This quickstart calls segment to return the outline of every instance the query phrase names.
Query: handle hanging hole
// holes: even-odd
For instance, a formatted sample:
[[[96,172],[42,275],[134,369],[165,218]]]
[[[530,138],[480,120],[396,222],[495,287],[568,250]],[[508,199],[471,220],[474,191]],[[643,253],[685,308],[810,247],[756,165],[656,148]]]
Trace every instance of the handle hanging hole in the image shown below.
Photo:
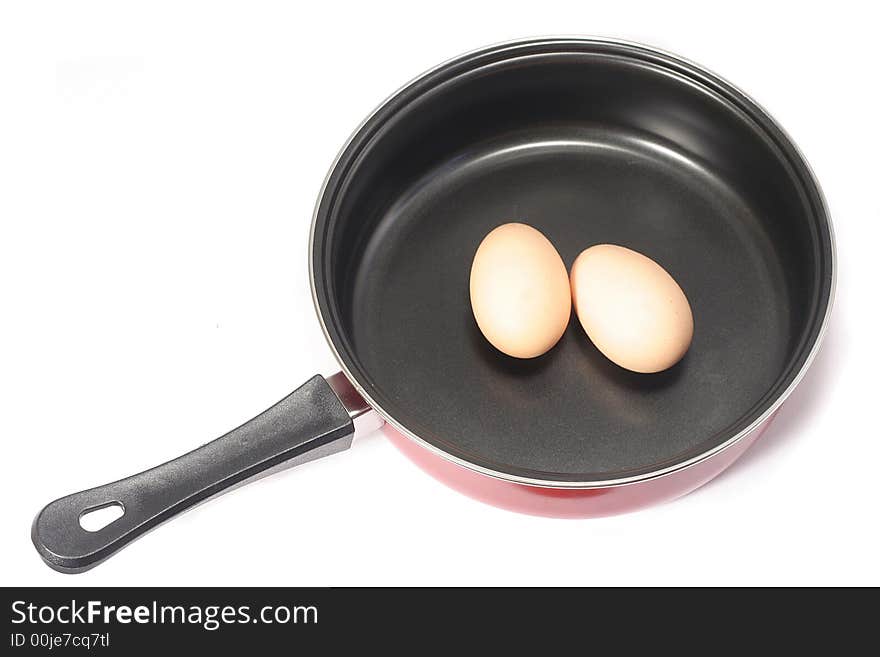
[[[124,508],[122,504],[118,502],[110,502],[108,504],[86,510],[79,516],[79,524],[85,530],[91,532],[96,532],[104,528],[124,515]]]

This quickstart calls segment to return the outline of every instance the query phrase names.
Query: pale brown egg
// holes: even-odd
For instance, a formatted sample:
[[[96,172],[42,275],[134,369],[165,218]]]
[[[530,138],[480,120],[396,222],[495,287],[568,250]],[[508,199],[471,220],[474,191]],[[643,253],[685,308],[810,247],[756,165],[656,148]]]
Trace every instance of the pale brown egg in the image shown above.
[[[683,291],[669,273],[651,259],[635,251],[617,245],[603,244],[585,249],[574,262],[570,277],[573,302],[580,323],[597,349],[619,366],[640,373],[655,373],[669,368],[681,359],[691,344],[694,326],[691,308]]]
[[[554,346],[565,332],[571,313],[571,297],[567,270],[559,254],[547,238],[539,231],[523,223],[509,223],[499,226],[486,235],[475,253],[470,276],[470,297],[473,313],[479,328],[488,341],[501,352],[517,358],[532,358],[542,355]]]

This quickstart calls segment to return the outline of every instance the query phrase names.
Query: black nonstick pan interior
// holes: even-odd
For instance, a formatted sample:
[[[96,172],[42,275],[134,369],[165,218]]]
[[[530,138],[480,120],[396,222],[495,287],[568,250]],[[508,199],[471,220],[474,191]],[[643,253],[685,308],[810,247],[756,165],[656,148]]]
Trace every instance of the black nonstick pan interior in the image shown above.
[[[762,415],[797,376],[821,328],[831,285],[831,239],[821,196],[798,154],[773,123],[745,97],[708,74],[677,60],[630,45],[553,40],[482,52],[441,67],[404,90],[375,114],[348,144],[327,184],[316,217],[312,263],[317,303],[326,329],[344,364],[366,393],[398,425],[441,450],[481,468],[518,478],[555,482],[597,482],[642,476],[685,461],[725,442]],[[561,342],[545,356],[525,361],[504,356],[485,341],[472,318],[468,294],[469,267],[479,242],[495,225],[518,220],[537,227],[554,243],[568,267],[583,248],[599,243],[618,243],[650,256],[670,272],[688,294],[695,321],[694,342],[682,362],[662,374],[640,376],[613,365],[590,343],[574,316]]]

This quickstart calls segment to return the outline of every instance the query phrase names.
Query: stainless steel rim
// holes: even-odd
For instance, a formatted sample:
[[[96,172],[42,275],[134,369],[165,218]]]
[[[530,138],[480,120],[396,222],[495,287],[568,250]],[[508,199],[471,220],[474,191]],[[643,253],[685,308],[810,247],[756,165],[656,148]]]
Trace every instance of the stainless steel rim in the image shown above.
[[[632,485],[668,476],[694,466],[724,451],[744,439],[766,422],[779,408],[799,384],[817,355],[827,330],[836,294],[837,276],[837,251],[833,225],[824,194],[812,169],[795,141],[762,105],[729,81],[706,68],[676,54],[633,41],[591,36],[548,36],[507,41],[475,49],[452,58],[420,74],[389,95],[356,127],[337,154],[323,182],[315,204],[310,228],[308,261],[310,286],[313,304],[326,340],[341,369],[352,385],[374,410],[399,432],[422,447],[446,460],[483,475],[514,483],[546,488],[591,489]],[[803,164],[811,182],[817,191],[823,212],[827,220],[831,247],[831,281],[828,302],[815,340],[803,364],[788,386],[764,412],[745,428],[724,442],[701,454],[673,465],[642,475],[592,482],[563,482],[537,479],[513,475],[483,467],[448,453],[410,431],[379,405],[362,387],[346,365],[330,336],[318,301],[312,256],[318,212],[325,194],[329,180],[339,161],[355,137],[373,116],[401,92],[420,80],[458,60],[483,52],[538,43],[553,44],[608,44],[636,48],[678,61],[719,82],[738,94],[755,106],[789,143]]]

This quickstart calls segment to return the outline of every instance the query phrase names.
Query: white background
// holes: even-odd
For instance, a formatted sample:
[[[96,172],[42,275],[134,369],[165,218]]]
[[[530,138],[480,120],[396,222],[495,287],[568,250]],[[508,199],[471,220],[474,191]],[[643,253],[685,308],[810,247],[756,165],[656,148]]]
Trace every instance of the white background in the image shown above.
[[[0,405],[2,441],[0,583],[7,585],[714,584],[880,584],[877,502],[880,459],[878,361],[880,205],[876,20],[866,14],[867,3],[798,4],[675,2],[469,2],[436,3],[90,2],[4,3],[0,13]],[[305,259],[310,212],[326,171],[348,134],[379,101],[417,73],[465,50],[515,37],[558,33],[615,36],[659,46],[700,62],[747,90],[777,117],[803,149],[824,188],[836,225],[840,266],[837,302],[827,339],[811,371],[757,446],[721,478],[682,500],[635,514],[585,522],[526,517],[483,505],[453,492],[416,469],[379,434],[357,439],[352,450],[275,476],[208,503],[157,530],[88,574],[67,577],[45,568],[29,542],[29,522],[42,505],[59,496],[141,470],[216,437],[274,402],[312,375],[337,371],[312,310]]]

